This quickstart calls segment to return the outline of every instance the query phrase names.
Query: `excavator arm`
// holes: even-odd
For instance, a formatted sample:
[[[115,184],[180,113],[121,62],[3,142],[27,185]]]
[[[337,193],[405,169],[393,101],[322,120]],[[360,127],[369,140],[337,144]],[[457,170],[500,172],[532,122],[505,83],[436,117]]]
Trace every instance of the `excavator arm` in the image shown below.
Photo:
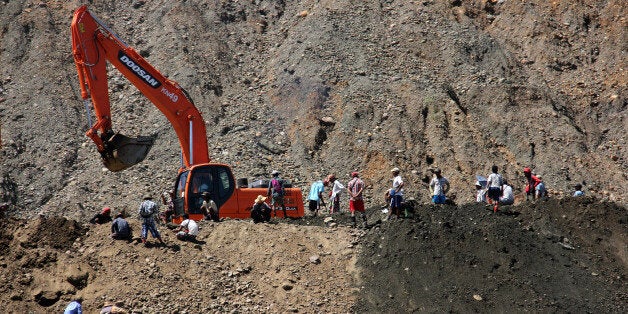
[[[88,108],[93,105],[96,121],[86,133],[95,143],[105,166],[112,171],[120,171],[142,161],[148,153],[154,141],[153,137],[130,138],[113,131],[107,77],[107,60],[119,71],[166,116],[177,134],[182,151],[184,167],[188,168],[196,164],[210,162],[206,137],[206,130],[203,118],[185,91],[175,82],[168,79],[147,62],[141,55],[123,41],[99,19],[89,12],[86,6],[82,6],[75,11],[71,27],[74,60],[77,68],[82,98]]]

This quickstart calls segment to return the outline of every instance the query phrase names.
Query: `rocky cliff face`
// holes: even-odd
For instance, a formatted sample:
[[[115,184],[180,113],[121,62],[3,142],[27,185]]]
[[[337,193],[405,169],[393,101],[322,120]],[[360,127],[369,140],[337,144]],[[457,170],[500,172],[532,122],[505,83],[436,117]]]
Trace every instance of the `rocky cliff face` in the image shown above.
[[[584,182],[587,193],[623,203],[627,197],[626,158],[626,6],[620,1],[545,2],[541,1],[187,1],[118,1],[90,3],[90,9],[157,68],[187,89],[204,116],[208,129],[207,138],[213,160],[231,164],[237,177],[259,178],[278,168],[298,186],[307,190],[310,181],[334,171],[343,181],[356,168],[370,185],[369,202],[376,203],[389,183],[391,167],[400,167],[406,183],[406,194],[426,202],[429,168],[440,167],[451,182],[457,203],[472,201],[475,174],[488,174],[495,163],[520,192],[524,165],[539,173],[556,197],[569,192],[573,184]],[[81,208],[99,208],[105,203],[119,208],[136,206],[140,193],[170,188],[179,162],[178,141],[166,119],[112,67],[110,76],[114,129],[128,135],[157,134],[157,144],[145,162],[119,174],[102,170],[95,148],[82,133],[88,128],[71,54],[69,27],[73,10],[82,4],[78,1],[5,1],[0,1],[0,114],[2,129],[2,201],[10,203],[13,211],[28,215],[41,212],[61,212],[77,218],[85,215]]]

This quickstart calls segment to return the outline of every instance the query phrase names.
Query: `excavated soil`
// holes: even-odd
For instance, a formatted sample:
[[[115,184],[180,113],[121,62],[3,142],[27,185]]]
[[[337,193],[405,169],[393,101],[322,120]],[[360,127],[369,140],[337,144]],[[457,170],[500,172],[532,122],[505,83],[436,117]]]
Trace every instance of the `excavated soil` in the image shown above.
[[[514,207],[502,207],[503,212],[493,213],[491,208],[480,205],[455,207],[421,206],[412,219],[382,224],[380,232],[370,232],[361,241],[363,247],[358,264],[360,270],[360,295],[353,310],[359,312],[454,312],[458,313],[481,312],[595,312],[616,313],[623,312],[628,301],[626,279],[627,261],[627,210],[612,203],[598,203],[591,199],[546,200]]]
[[[2,221],[0,307],[6,310],[20,309],[37,313],[60,312],[68,302],[78,296],[84,298],[83,306],[92,313],[110,301],[136,313],[177,312],[181,313],[232,312],[370,313],[441,312],[563,312],[622,313],[628,301],[626,278],[628,264],[627,229],[628,213],[624,207],[590,198],[545,200],[513,206],[504,206],[496,213],[484,205],[449,206],[417,205],[406,218],[386,221],[380,207],[368,209],[368,228],[351,228],[350,214],[346,213],[290,220],[274,219],[269,224],[254,224],[248,220],[226,220],[220,223],[202,222],[198,243],[180,242],[166,225],[160,227],[167,246],[158,245],[152,238],[146,248],[136,238],[132,241],[116,241],[108,238],[109,224],[81,226],[78,222],[55,217],[27,221],[7,220]],[[131,217],[131,226],[137,231],[140,223]]]

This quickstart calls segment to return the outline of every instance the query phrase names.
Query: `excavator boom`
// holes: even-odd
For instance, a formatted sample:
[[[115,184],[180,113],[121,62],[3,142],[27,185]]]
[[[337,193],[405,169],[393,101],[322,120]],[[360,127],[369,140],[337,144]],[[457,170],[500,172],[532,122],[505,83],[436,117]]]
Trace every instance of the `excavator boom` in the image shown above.
[[[113,132],[110,111],[110,103],[107,78],[107,61],[119,71],[162,112],[173,126],[178,136],[182,150],[185,168],[200,163],[206,163],[210,161],[206,139],[206,131],[203,118],[186,93],[177,83],[168,79],[153,67],[138,53],[130,47],[102,22],[88,11],[85,5],[75,11],[71,27],[73,53],[80,83],[82,97],[88,109],[90,98],[97,120],[85,134],[94,141],[106,167],[112,171],[120,171],[142,161],[148,153],[155,139],[149,136],[133,138]]]

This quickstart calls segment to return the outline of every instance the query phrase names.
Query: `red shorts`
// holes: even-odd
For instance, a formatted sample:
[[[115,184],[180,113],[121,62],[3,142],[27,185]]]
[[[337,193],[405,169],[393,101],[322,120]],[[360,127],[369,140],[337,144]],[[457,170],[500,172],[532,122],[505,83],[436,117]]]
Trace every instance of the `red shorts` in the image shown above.
[[[349,204],[350,206],[350,211],[352,212],[357,211],[361,212],[365,212],[364,205],[364,201],[362,200],[350,200]]]

